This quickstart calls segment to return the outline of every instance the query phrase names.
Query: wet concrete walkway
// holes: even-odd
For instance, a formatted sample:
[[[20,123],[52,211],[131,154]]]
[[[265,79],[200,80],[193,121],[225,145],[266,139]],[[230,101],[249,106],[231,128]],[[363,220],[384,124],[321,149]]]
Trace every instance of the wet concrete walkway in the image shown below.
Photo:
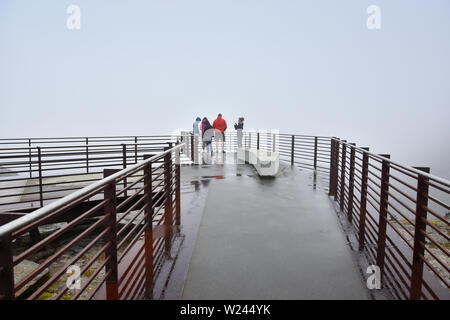
[[[364,282],[350,251],[334,210],[324,190],[314,189],[310,176],[288,166],[283,166],[283,174],[275,179],[260,179],[249,165],[228,165],[209,170],[220,171],[224,179],[211,179],[197,238],[185,283],[182,298],[187,299],[367,299],[368,295]],[[204,175],[207,169],[200,169]]]

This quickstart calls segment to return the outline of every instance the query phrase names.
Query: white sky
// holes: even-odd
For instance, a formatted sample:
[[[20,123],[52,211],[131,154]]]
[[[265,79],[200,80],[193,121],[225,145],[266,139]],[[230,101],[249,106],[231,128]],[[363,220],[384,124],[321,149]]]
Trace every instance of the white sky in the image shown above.
[[[220,111],[231,124],[239,115],[246,118],[246,128],[276,128],[285,133],[328,135],[338,136],[381,153],[391,153],[393,158],[415,166],[432,166],[432,172],[450,178],[450,18],[450,1],[446,0],[338,0],[162,0],[132,1],[42,0],[38,1],[2,0],[0,4],[0,137],[105,135],[169,133],[179,127],[190,128],[196,116],[214,118]],[[70,3],[81,7],[81,30],[66,29],[67,8]],[[381,7],[381,30],[368,30],[366,9],[371,3]]]

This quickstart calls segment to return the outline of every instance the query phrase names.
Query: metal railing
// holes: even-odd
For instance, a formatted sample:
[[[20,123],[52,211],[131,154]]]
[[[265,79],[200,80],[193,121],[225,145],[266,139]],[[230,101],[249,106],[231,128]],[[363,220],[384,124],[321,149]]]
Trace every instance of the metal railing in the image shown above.
[[[358,241],[358,249],[366,255],[369,263],[379,266],[382,275],[383,285],[398,299],[450,299],[450,225],[448,216],[450,212],[450,181],[430,174],[430,168],[413,168],[391,160],[389,155],[377,155],[370,152],[368,148],[359,148],[352,144],[334,137],[269,133],[270,132],[244,132],[244,146],[278,152],[281,159],[302,169],[311,170],[322,178],[329,195],[337,203],[337,209],[345,214],[353,229]],[[225,150],[236,151],[236,135],[229,132],[225,140]],[[191,137],[191,156],[194,160],[194,143]]]
[[[329,173],[331,142],[331,138],[323,136],[297,135],[285,134],[266,131],[248,131],[243,133],[242,143],[245,148],[259,148],[271,151],[278,151],[281,159],[301,168],[314,170],[321,174],[322,179],[328,181]],[[203,149],[201,137],[196,136],[189,132],[182,132],[181,141],[186,142],[187,148],[186,153],[194,163],[198,163],[198,153]],[[225,131],[225,138],[224,149],[229,152],[236,152],[237,146],[237,136],[233,129],[232,131]],[[217,151],[213,135],[212,140],[213,150]]]
[[[384,286],[398,299],[450,299],[450,225],[448,215],[450,211],[450,181],[430,174],[430,168],[413,168],[391,160],[389,155],[377,155],[369,152],[369,148],[359,148],[352,144],[334,137],[279,134],[278,150],[281,158],[291,164],[321,174],[328,187],[328,193],[337,204],[340,211],[344,212],[353,227],[358,240],[358,249],[366,254],[369,262],[380,267]],[[274,151],[273,142],[277,137],[256,132],[256,139],[250,136],[250,146]],[[268,143],[260,143],[263,135]]]
[[[104,169],[104,178],[28,214],[0,227],[0,299],[116,299],[151,298],[154,282],[160,270],[165,255],[171,248],[172,241],[180,224],[180,154],[181,144],[172,148],[170,143],[166,150],[155,155],[143,155],[145,160],[121,170]],[[61,222],[67,223],[53,230],[45,231],[42,227]],[[69,282],[68,274],[75,270],[75,278],[81,282]],[[34,232],[35,236],[31,243],[23,235]],[[28,259],[40,262],[30,267]]]
[[[128,136],[106,137],[80,137],[48,138],[0,139],[0,210],[33,210],[100,179],[104,168],[124,168],[143,159],[144,153],[154,153],[162,151],[167,146],[169,141],[174,142],[174,136]]]
[[[334,200],[338,210],[344,213],[353,229],[358,241],[358,249],[366,255],[370,263],[379,266],[382,273],[383,285],[398,299],[449,299],[450,282],[449,221],[450,181],[429,174],[429,168],[414,168],[400,164],[390,159],[389,155],[376,155],[363,148],[334,137],[284,134],[265,132],[245,132],[243,140],[245,146],[279,152],[281,159],[302,169],[311,170],[322,177],[329,195]],[[129,213],[135,209],[140,209],[144,200],[125,196],[144,193],[142,184],[145,174],[139,176],[123,174],[115,178],[115,184],[121,188],[116,194],[116,200],[123,204],[117,211]],[[105,186],[88,194],[78,194],[81,190],[65,198],[75,202],[60,208],[51,207],[58,201],[45,206],[58,216],[60,211],[69,211],[88,199],[98,201],[88,208],[82,208],[86,217],[106,206],[113,192],[105,192]],[[160,155],[149,162],[155,165],[161,161],[159,168],[152,168],[152,174],[147,176],[160,183],[152,187],[152,201],[166,203],[161,194],[166,194],[164,186],[171,184],[165,178],[165,155]],[[201,140],[188,132],[180,137],[183,144],[179,146],[195,163],[196,154],[201,150]],[[24,233],[36,228],[34,223],[30,229],[25,229],[20,233],[14,232],[8,236],[0,230],[3,246],[0,250],[0,261],[10,261],[12,247],[3,244],[10,244]],[[236,137],[234,132],[227,132],[224,148],[228,151],[236,151]],[[15,286],[14,297],[26,286],[24,280]],[[34,254],[33,248],[44,249],[48,243],[35,242],[43,246],[26,249],[26,254]],[[21,263],[16,257],[25,257],[18,251],[12,263]],[[108,221],[109,217],[101,214],[96,217]],[[166,220],[161,216],[158,220],[163,226]],[[126,225],[136,231],[132,222]],[[143,169],[144,164],[140,162],[138,171]],[[158,246],[166,246],[161,239]],[[157,233],[165,234],[162,227]],[[12,293],[8,292],[3,295],[10,297]],[[3,267],[2,273],[10,267]],[[5,280],[0,274],[0,282]],[[128,206],[135,206],[128,211]],[[26,279],[31,281],[31,276]],[[37,294],[30,297],[36,298]]]
[[[359,249],[367,253],[371,262],[381,268],[383,282],[397,299],[449,299],[450,280],[449,222],[445,215],[450,211],[450,206],[446,203],[450,198],[450,181],[429,174],[431,168],[412,168],[391,160],[389,155],[377,155],[369,152],[369,148],[360,148],[343,140],[332,138],[329,186],[329,195],[333,197],[354,227],[358,235]]]

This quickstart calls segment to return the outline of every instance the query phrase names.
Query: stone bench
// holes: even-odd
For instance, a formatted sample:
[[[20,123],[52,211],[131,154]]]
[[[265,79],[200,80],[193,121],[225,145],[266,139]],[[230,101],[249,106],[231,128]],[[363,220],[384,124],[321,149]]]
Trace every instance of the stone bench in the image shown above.
[[[279,152],[272,152],[264,150],[259,150],[255,148],[237,148],[237,157],[238,163],[248,163],[253,165],[257,171],[260,176],[274,176],[278,173],[279,167]]]

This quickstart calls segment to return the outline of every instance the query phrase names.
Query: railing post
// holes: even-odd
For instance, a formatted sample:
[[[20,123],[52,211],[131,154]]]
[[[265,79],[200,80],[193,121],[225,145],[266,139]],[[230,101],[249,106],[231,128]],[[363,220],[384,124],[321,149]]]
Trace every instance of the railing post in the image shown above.
[[[11,234],[8,233],[0,238],[0,300],[15,300],[14,285],[15,285],[14,280],[13,255]]]
[[[117,245],[117,218],[116,205],[117,201],[116,196],[116,182],[114,181],[107,185],[104,191],[104,198],[108,200],[104,208],[105,215],[110,215],[105,221],[105,228],[109,228],[109,232],[106,233],[105,238],[106,242],[111,244],[105,251],[106,257],[110,259],[106,264],[105,269],[106,273],[109,273],[106,279],[106,300],[118,300],[118,268]],[[108,170],[104,170],[104,176],[108,176]]]
[[[165,244],[166,252],[170,253],[171,246],[172,230],[173,224],[172,187],[172,167],[171,154],[167,153],[164,157],[164,187],[166,199],[164,214],[164,222],[166,233],[166,239]],[[169,147],[164,149],[166,150],[171,149],[172,145],[173,144],[169,143]]]
[[[329,191],[328,195],[330,196],[334,195],[334,189],[333,191],[334,183],[334,176],[335,156],[335,145],[336,143],[333,137],[331,137],[330,144],[330,159],[329,178]]]
[[[314,171],[318,170],[317,169],[317,159],[318,143],[318,139],[317,135],[314,139]]]
[[[29,177],[32,178],[32,160],[31,143],[31,139],[28,139],[29,153]]]
[[[89,173],[89,158],[88,143],[88,137],[85,138],[86,146],[86,173]]]
[[[380,200],[379,221],[377,251],[377,257],[376,261],[377,265],[380,269],[382,275],[383,275],[385,255],[386,237],[387,217],[389,190],[389,179],[390,165],[387,160],[383,160],[382,163],[381,186],[380,195]],[[390,155],[384,154],[386,155],[379,155],[385,158],[390,159]]]
[[[272,152],[276,152],[276,135],[277,134],[273,133],[272,138],[273,139],[272,142]]]
[[[181,153],[184,154],[185,154],[186,146],[186,142],[183,136],[183,132],[180,132],[180,143],[184,144],[183,145],[180,150]],[[177,139],[178,141],[178,138]]]
[[[199,155],[198,151],[199,139],[199,135],[196,134],[193,136],[194,140],[194,144],[193,151],[194,156],[193,160],[195,165],[198,165],[199,163]]]
[[[135,165],[138,161],[138,144],[137,146],[138,140],[136,136],[134,137],[135,149]]]
[[[179,227],[181,223],[181,177],[180,156],[180,152],[178,148],[175,152],[175,159],[176,163],[175,165],[176,185],[175,184],[176,192],[176,197],[175,202],[176,200],[175,206],[176,204],[176,211],[175,224]]]
[[[127,153],[126,144],[122,144],[122,156],[123,168],[124,170],[127,166]],[[126,177],[123,181],[124,185],[123,187],[126,188],[127,186],[127,179]],[[127,189],[124,193],[124,196],[127,197]]]
[[[332,138],[331,142],[330,159],[330,192],[329,190],[330,196],[334,196],[334,201],[337,201],[338,176],[339,151],[340,146],[339,142],[337,138]]]
[[[259,150],[260,146],[260,133],[258,130],[257,135],[257,150]]]
[[[189,141],[190,134],[188,133],[190,132],[184,132],[185,148],[184,146],[185,155],[188,157],[190,157],[190,153],[191,153],[190,149],[190,145],[191,145]]]
[[[353,207],[354,186],[355,161],[355,144],[351,142],[350,147],[350,153],[349,182],[349,190],[348,211],[348,221],[352,223]]]
[[[144,185],[146,186],[144,189],[145,204],[146,208],[144,213],[146,226],[144,233],[145,257],[145,299],[153,299],[153,269],[154,265],[153,256],[153,213],[154,211],[152,207],[153,205],[153,198],[152,175],[152,162],[151,162],[144,167]],[[144,159],[148,159],[154,155],[144,155]]]
[[[363,153],[362,164],[361,189],[360,207],[359,228],[359,234],[358,238],[359,242],[359,249],[361,252],[364,248],[365,229],[366,217],[367,194],[368,172],[369,154],[366,152]],[[363,150],[369,151],[370,148],[362,147]]]
[[[127,155],[126,144],[122,144],[122,160],[123,168],[124,170],[127,166]]]
[[[427,241],[425,240],[427,212],[429,186],[428,183],[429,179],[421,175],[418,175],[417,182],[417,193],[416,208],[415,223],[413,255],[411,280],[410,299],[413,300],[420,300],[423,275],[423,266],[424,262],[421,257],[425,256],[424,248],[423,244]],[[416,169],[423,171],[426,173],[430,173],[430,168],[426,167],[416,167]]]
[[[38,153],[38,162],[39,186],[40,204],[41,207],[43,207],[43,187],[42,178],[43,180],[42,173],[42,162],[41,147],[37,147]]]
[[[181,177],[180,148],[179,148],[175,150],[175,177],[176,181],[175,186],[175,225],[180,226],[181,222]]]
[[[191,140],[190,138],[191,142],[190,140],[191,149],[190,147],[191,151],[191,160],[194,164],[195,157],[194,156],[195,153],[194,152],[194,135],[195,134],[191,133]]]
[[[340,199],[339,204],[340,202],[340,209],[343,213],[344,209],[345,193],[345,187],[346,159],[346,140],[343,140],[342,148],[341,161],[341,171],[340,190]]]
[[[291,166],[295,165],[294,164],[294,158],[295,142],[295,137],[296,136],[292,135],[291,148]]]
[[[339,164],[339,160],[340,144],[340,139],[336,140],[335,141],[335,146],[334,165],[334,175],[333,173],[334,178],[333,185],[334,183],[333,189],[334,187],[334,200],[336,201],[338,200],[337,196],[338,184]]]

